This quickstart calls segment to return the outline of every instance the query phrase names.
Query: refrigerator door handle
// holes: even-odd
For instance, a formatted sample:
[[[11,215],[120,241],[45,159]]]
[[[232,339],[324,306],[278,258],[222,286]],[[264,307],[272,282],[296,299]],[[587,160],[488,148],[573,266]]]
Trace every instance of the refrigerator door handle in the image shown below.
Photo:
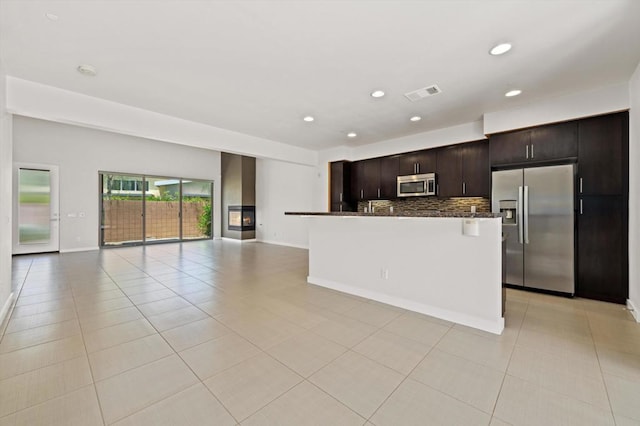
[[[523,206],[524,208],[523,214],[524,218],[523,229],[524,227],[524,243],[529,245],[529,226],[528,228],[529,222],[529,186],[524,186]]]
[[[523,220],[523,187],[519,185],[518,190],[517,210],[518,232],[518,240],[521,245],[524,241],[523,236],[523,225],[524,227]]]

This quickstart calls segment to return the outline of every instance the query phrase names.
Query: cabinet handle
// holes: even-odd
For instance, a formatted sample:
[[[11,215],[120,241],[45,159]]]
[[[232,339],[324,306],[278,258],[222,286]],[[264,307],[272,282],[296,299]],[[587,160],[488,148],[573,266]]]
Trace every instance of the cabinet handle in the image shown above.
[[[439,195],[439,184],[437,184],[436,187],[436,196]]]
[[[364,197],[363,189],[361,189],[360,194],[360,198],[363,199]]]
[[[526,159],[529,159],[529,146],[527,143],[526,148]]]
[[[532,142],[531,147],[531,159],[535,158],[534,157],[534,146]]]
[[[377,191],[377,197],[380,198],[380,188],[378,188]]]
[[[343,200],[343,193],[340,193],[339,196],[339,201],[342,202]]]
[[[582,195],[583,191],[583,178],[580,178],[579,183],[579,191]]]
[[[420,173],[420,164],[418,163],[416,163],[417,173]]]
[[[584,214],[583,213],[583,199],[580,199],[580,215]]]
[[[466,184],[464,181],[462,184],[462,191],[463,195],[466,194]]]

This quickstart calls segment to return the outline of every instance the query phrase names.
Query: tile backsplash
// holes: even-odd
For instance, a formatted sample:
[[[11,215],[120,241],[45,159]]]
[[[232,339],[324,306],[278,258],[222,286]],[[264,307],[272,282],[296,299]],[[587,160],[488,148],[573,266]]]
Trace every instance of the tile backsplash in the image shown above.
[[[490,199],[478,197],[452,198],[420,197],[413,197],[409,198],[390,200],[376,200],[371,202],[375,212],[388,212],[392,206],[394,213],[403,212],[424,211],[437,210],[443,212],[469,212],[472,206],[476,206],[476,212],[491,212]],[[363,213],[368,204],[366,201],[360,201],[358,204],[358,211]]]

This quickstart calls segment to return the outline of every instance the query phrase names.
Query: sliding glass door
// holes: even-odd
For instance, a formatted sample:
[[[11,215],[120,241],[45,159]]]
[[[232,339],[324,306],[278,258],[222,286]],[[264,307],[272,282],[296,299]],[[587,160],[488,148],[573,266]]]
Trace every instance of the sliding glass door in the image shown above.
[[[181,180],[164,177],[147,177],[146,182],[148,183],[147,192],[145,199],[145,241],[148,242],[179,240],[181,235],[180,230],[180,192]]]
[[[152,243],[212,238],[212,181],[191,180],[179,178],[137,175],[126,175],[104,172],[100,174],[102,195],[101,200],[101,246],[107,246]]]
[[[137,244],[143,242],[143,201],[145,184],[142,176],[103,173],[101,177],[102,184],[101,203],[101,245],[106,246],[112,245]]]
[[[183,239],[196,239],[211,238],[212,234],[212,185],[210,181],[192,180],[183,180],[182,189],[182,235]]]

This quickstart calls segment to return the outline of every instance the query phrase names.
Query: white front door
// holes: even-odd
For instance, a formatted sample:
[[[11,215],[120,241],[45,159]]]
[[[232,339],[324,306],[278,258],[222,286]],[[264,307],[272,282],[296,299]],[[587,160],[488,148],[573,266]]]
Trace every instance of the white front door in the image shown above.
[[[49,165],[17,163],[14,166],[14,177],[13,241],[13,254],[19,254],[49,252],[59,251],[59,207],[58,184],[58,167]]]

